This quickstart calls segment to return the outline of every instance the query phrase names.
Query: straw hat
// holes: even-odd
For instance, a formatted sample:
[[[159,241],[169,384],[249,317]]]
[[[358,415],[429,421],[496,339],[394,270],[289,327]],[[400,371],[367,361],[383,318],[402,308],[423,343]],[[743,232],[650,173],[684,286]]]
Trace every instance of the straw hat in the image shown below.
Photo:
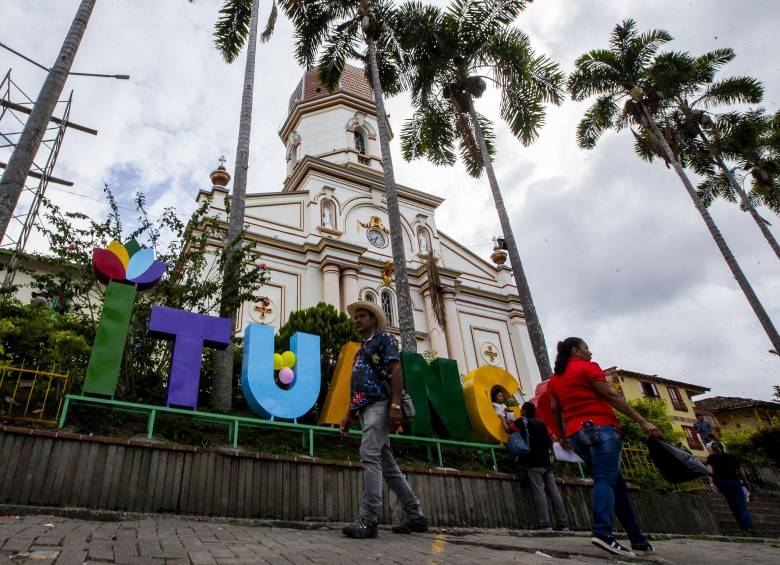
[[[375,303],[367,301],[357,301],[347,306],[346,309],[350,317],[353,317],[356,311],[360,309],[370,312],[376,318],[376,331],[384,331],[388,325],[384,311]]]

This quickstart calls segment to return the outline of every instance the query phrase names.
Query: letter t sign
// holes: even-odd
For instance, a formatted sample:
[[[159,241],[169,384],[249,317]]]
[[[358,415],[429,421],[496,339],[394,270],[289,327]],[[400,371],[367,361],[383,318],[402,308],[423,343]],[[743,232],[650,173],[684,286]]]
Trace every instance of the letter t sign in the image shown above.
[[[182,407],[197,408],[202,351],[204,346],[223,350],[231,343],[231,319],[205,315],[156,305],[152,309],[149,324],[149,334],[155,337],[174,341],[174,346],[166,404]]]

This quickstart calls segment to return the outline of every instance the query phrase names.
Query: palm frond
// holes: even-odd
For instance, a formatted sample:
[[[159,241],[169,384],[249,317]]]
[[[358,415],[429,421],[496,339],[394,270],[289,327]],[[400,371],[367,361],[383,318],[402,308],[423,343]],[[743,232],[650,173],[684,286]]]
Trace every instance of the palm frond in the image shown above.
[[[345,66],[355,47],[360,29],[359,21],[355,19],[349,21],[349,25],[343,26],[328,36],[327,42],[322,49],[318,65],[318,76],[323,85],[331,91],[337,90]]]
[[[744,76],[733,77],[712,83],[706,90],[699,100],[707,106],[718,105],[729,105],[737,103],[758,103],[762,100],[764,92],[763,84],[758,80],[752,77]]]
[[[604,131],[610,129],[613,125],[615,117],[619,110],[613,95],[605,95],[599,97],[593,105],[585,114],[583,118],[578,125],[576,135],[578,144],[581,148],[588,149],[592,149]]]
[[[594,95],[607,94],[615,94],[625,89],[622,85],[625,78],[622,73],[622,63],[615,53],[606,49],[591,51],[579,57],[575,62],[575,70],[568,76],[567,87],[574,101],[580,101]]]
[[[450,105],[437,100],[429,100],[420,105],[410,119],[405,122],[401,132],[401,144],[403,158],[408,161],[423,157],[427,158],[436,165],[453,165],[457,157],[454,150],[455,138],[455,131],[451,117],[454,110]]]
[[[247,39],[251,20],[252,2],[247,0],[226,0],[220,10],[214,33],[216,48],[225,61],[229,63],[234,62],[240,53]]]
[[[276,2],[275,0],[272,4],[272,8],[267,21],[265,29],[262,33],[260,38],[263,43],[269,41],[273,33],[277,19],[278,13]]]

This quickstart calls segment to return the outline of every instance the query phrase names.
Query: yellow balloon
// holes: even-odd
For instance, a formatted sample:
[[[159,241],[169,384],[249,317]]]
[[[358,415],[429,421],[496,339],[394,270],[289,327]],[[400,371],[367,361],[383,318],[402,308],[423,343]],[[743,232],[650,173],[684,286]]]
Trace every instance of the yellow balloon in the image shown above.
[[[274,357],[274,370],[277,371],[281,370],[285,365],[284,359],[282,355],[275,352]]]
[[[296,357],[294,353],[290,351],[287,351],[282,354],[282,358],[285,366],[292,368],[295,366],[296,361]]]

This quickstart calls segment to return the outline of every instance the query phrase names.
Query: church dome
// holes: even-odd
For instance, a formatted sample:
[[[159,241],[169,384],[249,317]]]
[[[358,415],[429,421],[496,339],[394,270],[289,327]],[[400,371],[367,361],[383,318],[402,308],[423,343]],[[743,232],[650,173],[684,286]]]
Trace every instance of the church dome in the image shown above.
[[[318,71],[315,67],[306,72],[290,97],[288,110],[290,114],[298,103],[306,102],[333,94],[320,81],[318,77]],[[373,91],[362,69],[350,65],[346,65],[342,74],[337,92],[342,92],[373,103]]]

